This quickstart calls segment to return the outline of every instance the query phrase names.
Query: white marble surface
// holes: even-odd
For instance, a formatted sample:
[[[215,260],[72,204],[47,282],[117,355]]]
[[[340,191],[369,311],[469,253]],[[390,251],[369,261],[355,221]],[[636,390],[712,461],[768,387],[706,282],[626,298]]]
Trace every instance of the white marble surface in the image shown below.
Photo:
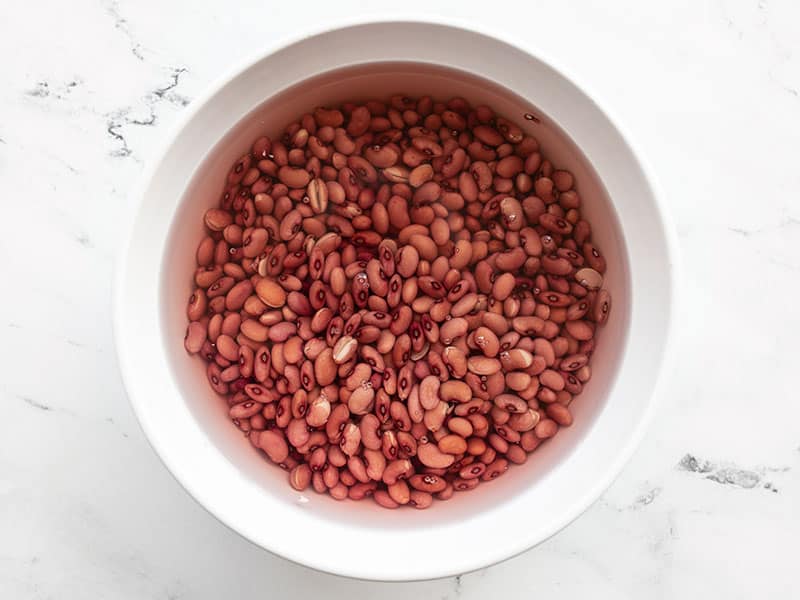
[[[381,14],[372,3],[346,0],[330,3],[198,0],[36,0],[4,3],[0,13],[0,196],[3,217],[0,369],[0,597],[9,599],[146,598],[481,598],[706,598],[799,597],[797,541],[800,530],[800,405],[795,387],[800,293],[800,5],[793,0],[530,2],[516,9],[509,3],[458,2],[464,14],[507,30],[556,56],[629,130],[659,175],[680,235],[688,313],[680,317],[682,361],[668,376],[666,397],[642,447],[612,488],[573,524],[543,545],[503,564],[457,578],[410,584],[363,583],[313,572],[256,549],[208,515],[171,478],[143,438],[125,398],[115,362],[110,327],[110,280],[130,191],[153,147],[188,102],[212,79],[274,38],[344,15]],[[418,15],[446,13],[445,3],[405,1]]]

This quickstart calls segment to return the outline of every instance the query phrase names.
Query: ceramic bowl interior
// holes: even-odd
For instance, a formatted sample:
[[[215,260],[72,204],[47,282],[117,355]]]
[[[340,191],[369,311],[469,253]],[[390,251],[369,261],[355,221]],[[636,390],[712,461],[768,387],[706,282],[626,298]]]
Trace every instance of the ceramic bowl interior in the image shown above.
[[[580,90],[545,63],[495,39],[461,29],[423,23],[377,23],[336,30],[305,39],[263,57],[237,73],[195,105],[151,171],[144,187],[128,251],[121,262],[117,290],[117,343],[127,389],[148,438],[172,472],[199,502],[228,525],[259,545],[298,562],[335,573],[377,579],[416,579],[460,573],[506,558],[546,538],[576,516],[604,489],[629,455],[645,421],[668,333],[672,275],[668,239],[653,190],[635,154],[605,114]],[[593,239],[609,263],[605,283],[613,298],[612,316],[598,336],[598,349],[592,359],[592,379],[570,407],[576,421],[501,478],[424,510],[385,511],[370,501],[338,501],[312,492],[298,493],[288,485],[287,475],[254,449],[227,417],[227,404],[208,387],[203,361],[184,352],[185,311],[205,209],[217,205],[228,169],[259,135],[277,136],[285,125],[316,106],[389,96],[396,93],[442,99],[461,95],[474,105],[487,104],[537,138],[547,159],[575,175],[585,218],[592,224]],[[404,44],[410,33],[430,43]]]

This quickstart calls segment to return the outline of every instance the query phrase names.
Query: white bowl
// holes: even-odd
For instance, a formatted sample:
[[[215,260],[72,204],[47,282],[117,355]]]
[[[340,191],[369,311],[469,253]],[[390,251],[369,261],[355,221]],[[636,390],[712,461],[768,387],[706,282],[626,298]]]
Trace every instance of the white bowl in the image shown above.
[[[217,518],[253,542],[291,560],[331,573],[368,579],[411,580],[459,574],[501,561],[541,542],[575,518],[596,499],[620,471],[643,433],[668,343],[674,306],[674,243],[651,180],[626,138],[589,96],[548,63],[498,39],[461,28],[421,22],[386,22],[353,25],[306,37],[266,53],[229,75],[191,105],[145,176],[128,246],[119,261],[115,293],[115,336],[123,378],[134,409],[152,446],[179,482]],[[226,404],[210,390],[201,360],[184,353],[185,310],[204,210],[217,202],[228,167],[262,132],[275,133],[296,116],[318,105],[360,98],[383,97],[399,92],[409,95],[463,96],[474,104],[487,103],[537,137],[552,162],[575,173],[586,216],[593,225],[595,241],[608,260],[606,284],[613,297],[613,310],[592,362],[593,377],[572,407],[576,423],[542,446],[528,460],[499,479],[423,511],[382,509],[370,501],[338,502],[312,492],[300,494],[288,485],[286,473],[266,461],[228,420]],[[538,116],[540,123],[522,119],[525,112]]]

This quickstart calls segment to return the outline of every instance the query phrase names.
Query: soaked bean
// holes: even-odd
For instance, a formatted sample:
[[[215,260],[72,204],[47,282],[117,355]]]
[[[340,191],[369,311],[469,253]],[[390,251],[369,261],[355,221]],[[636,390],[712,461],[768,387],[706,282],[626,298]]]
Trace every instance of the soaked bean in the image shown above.
[[[421,463],[427,467],[436,468],[446,468],[453,464],[455,459],[452,455],[441,451],[437,445],[428,443],[419,446],[417,452],[417,456]]]
[[[257,444],[267,455],[274,463],[281,463],[287,459],[289,455],[289,449],[285,438],[281,432],[277,429],[272,429],[259,432],[257,440]]]
[[[204,345],[207,339],[207,326],[198,321],[193,321],[189,323],[185,337],[184,344],[187,351],[191,354],[196,354],[200,352]]]
[[[611,299],[609,293],[605,290],[600,290],[597,295],[593,304],[591,312],[592,318],[597,325],[603,325],[607,321],[611,307]]]
[[[467,367],[469,371],[478,375],[485,376],[491,375],[500,371],[501,367],[500,361],[494,358],[483,356],[472,356],[467,359]]]
[[[560,426],[568,427],[572,424],[573,418],[569,408],[559,403],[554,403],[547,406],[546,411],[547,415]]]
[[[440,451],[447,454],[458,455],[465,453],[467,449],[467,441],[462,437],[455,434],[449,434],[438,440],[437,444]]]
[[[543,419],[534,427],[534,434],[541,439],[546,439],[556,435],[558,428],[558,424],[555,420],[549,419]]]
[[[574,420],[568,406],[592,376],[589,361],[610,311],[611,297],[603,287],[608,264],[592,241],[590,224],[582,218],[573,175],[547,161],[536,140],[486,106],[472,108],[462,97],[443,103],[397,95],[388,101],[318,108],[289,124],[279,142],[262,136],[231,168],[219,204],[202,214],[206,232],[196,251],[195,288],[187,305],[186,351],[205,359],[210,387],[226,398],[230,418],[270,459],[289,471],[290,485],[300,492],[310,487],[337,500],[373,497],[380,506],[425,508],[500,475]]]

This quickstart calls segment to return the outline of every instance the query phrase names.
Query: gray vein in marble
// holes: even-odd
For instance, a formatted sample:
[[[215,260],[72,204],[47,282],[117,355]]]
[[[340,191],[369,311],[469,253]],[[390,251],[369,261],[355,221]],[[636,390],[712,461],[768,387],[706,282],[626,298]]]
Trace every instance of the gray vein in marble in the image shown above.
[[[164,99],[174,104],[181,106],[189,105],[190,99],[182,95],[174,93],[174,91],[180,83],[180,77],[189,71],[184,67],[173,67],[170,77],[170,82],[167,86],[153,90],[152,94],[159,99]]]
[[[677,465],[678,470],[704,475],[705,479],[724,485],[729,485],[745,489],[752,489],[758,487],[762,487],[775,493],[779,492],[772,482],[764,480],[767,472],[787,472],[789,467],[776,468],[760,467],[753,469],[743,469],[734,465],[719,465],[706,460],[699,459],[690,454],[686,454]]]
[[[116,120],[120,117],[115,112],[107,124],[107,128],[106,130],[111,137],[120,142],[120,146],[109,153],[111,156],[120,157],[126,157],[131,155],[131,151],[125,138],[119,131],[123,123]]]
[[[750,237],[753,233],[753,231],[748,230],[736,227],[728,227],[728,230],[732,232],[736,233],[745,237]]]
[[[132,125],[145,126],[151,126],[156,124],[157,117],[151,105],[149,108],[150,115],[145,119],[133,119],[127,118],[125,122]]]
[[[105,120],[106,133],[114,140],[116,147],[109,152],[109,156],[121,158],[130,157],[137,162],[141,162],[130,146],[125,133],[125,126],[153,127],[158,123],[158,111],[161,104],[165,103],[181,108],[189,104],[191,99],[177,91],[183,75],[189,71],[185,66],[168,66],[167,83],[157,86],[147,91],[136,104],[125,106],[101,115]],[[44,80],[38,81],[34,87],[24,92],[25,96],[38,101],[65,101],[72,91],[83,84],[83,79],[73,78],[64,84]],[[141,60],[145,60],[140,51],[143,47],[133,40],[125,19],[120,16],[118,2],[114,0],[108,10],[115,20],[115,27],[123,31],[130,40],[134,55]],[[99,115],[92,106],[82,105],[73,108],[95,115]],[[74,174],[80,173],[73,166],[63,161],[58,160]],[[155,68],[162,70],[166,67],[151,65]]]
[[[167,82],[151,89],[134,105],[129,105],[101,115],[105,120],[106,133],[116,142],[116,147],[109,152],[110,157],[130,157],[139,162],[128,142],[124,131],[126,126],[152,127],[156,125],[158,120],[158,108],[164,102],[181,108],[189,104],[190,98],[177,92],[182,77],[189,70],[183,66],[168,66]],[[83,79],[73,78],[63,84],[45,80],[38,81],[34,87],[24,92],[27,97],[37,100],[66,100],[73,90],[83,84]],[[142,54],[143,46],[134,39],[126,19],[121,15],[118,0],[112,0],[107,8],[107,12],[113,17],[115,28],[123,32],[129,41],[132,53],[140,61],[149,63]],[[77,106],[76,109],[94,114],[99,114],[90,106]],[[67,163],[61,162],[72,172],[78,175],[78,170]],[[154,64],[154,68],[163,70],[165,66]],[[144,112],[146,116],[140,116]]]
[[[142,98],[148,115],[144,118],[131,116],[137,109],[132,106],[127,106],[107,114],[107,133],[118,142],[118,147],[111,151],[110,155],[116,157],[131,157],[138,162],[139,160],[134,154],[128,143],[124,133],[124,126],[135,126],[148,127],[155,126],[158,120],[157,110],[160,104],[164,102],[180,107],[186,106],[191,100],[175,91],[180,84],[181,76],[189,71],[184,67],[171,67],[169,77],[169,82],[165,85],[153,89]]]
[[[93,248],[94,246],[91,240],[88,235],[89,234],[83,233],[79,233],[75,238],[78,243],[82,246],[86,248]]]
[[[55,157],[55,160],[65,167],[66,169],[72,173],[77,175],[81,173],[80,171],[70,164],[62,159]]]
[[[62,414],[74,417],[80,416],[75,412],[68,408],[50,405],[40,401],[28,395],[22,394],[14,394],[15,397],[23,402],[30,407],[39,411],[54,414]]]
[[[120,9],[118,0],[111,0],[107,6],[106,11],[112,18],[114,22],[114,28],[122,32],[128,41],[130,50],[134,57],[140,61],[144,62],[145,58],[142,52],[146,50],[140,43],[136,41],[130,28],[127,19],[122,16]]]
[[[597,501],[598,505],[603,506],[618,513],[622,513],[628,511],[635,511],[644,509],[654,502],[655,499],[663,492],[663,488],[659,486],[654,486],[645,489],[647,490],[635,498],[630,504],[622,505],[616,504],[611,502],[604,496]]]
[[[660,487],[656,487],[639,496],[633,503],[630,508],[634,509],[643,507],[648,505],[652,503],[655,499],[663,490]]]
[[[53,409],[51,406],[41,403],[27,396],[21,395],[16,396],[30,406],[43,411],[52,411]]]
[[[721,484],[731,484],[748,489],[754,487],[759,484],[761,480],[761,476],[754,472],[742,469],[732,468],[722,468],[706,476],[706,478]]]
[[[27,395],[19,394],[15,394],[15,397],[22,401],[27,405],[36,410],[48,413],[59,413],[74,417],[82,416],[67,408],[58,407],[47,404],[37,400]],[[129,434],[111,417],[105,417],[103,420],[119,431],[123,438],[129,439]]]
[[[697,473],[707,473],[713,470],[713,465],[706,461],[700,462],[697,458],[687,453],[681,460],[678,466],[681,470],[694,472]]]
[[[39,81],[35,87],[25,92],[27,96],[42,98],[50,96],[49,86],[47,82]]]
[[[25,95],[32,98],[50,98],[58,100],[65,100],[74,89],[82,85],[83,80],[79,78],[74,78],[62,85],[57,85],[45,80],[38,81],[34,87],[24,92]]]

